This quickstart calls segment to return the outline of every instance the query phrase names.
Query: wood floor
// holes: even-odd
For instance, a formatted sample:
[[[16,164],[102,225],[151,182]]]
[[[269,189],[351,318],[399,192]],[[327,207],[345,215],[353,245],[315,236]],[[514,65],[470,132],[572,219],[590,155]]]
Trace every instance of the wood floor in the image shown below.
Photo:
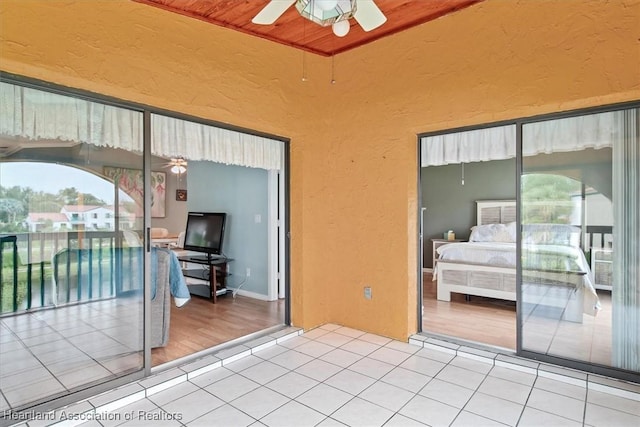
[[[184,308],[171,307],[171,314],[169,343],[166,347],[152,349],[152,367],[273,326],[284,324],[284,301],[267,302],[240,296],[233,298],[228,295],[219,298],[216,305],[206,299],[195,296]],[[430,273],[424,273],[423,302],[424,306],[423,331],[450,336],[513,350],[516,348],[516,311],[514,302],[472,296],[469,302],[461,294],[452,294],[451,302],[438,301],[436,297],[437,283],[433,281]],[[585,316],[584,324],[574,324],[562,322],[561,327],[532,325],[526,330],[525,343],[527,347],[538,351],[605,364],[609,363],[611,343],[611,311],[610,295],[600,295],[604,310],[596,317]],[[554,332],[552,337],[536,337],[537,330]],[[576,335],[582,337],[590,335],[590,339],[572,342]]]
[[[465,300],[464,295],[452,293],[450,302],[438,301],[436,297],[437,282],[432,282],[432,275],[425,272],[423,286],[423,300],[424,306],[423,331],[435,333],[514,350],[516,346],[516,309],[515,302],[472,296],[470,301]],[[542,313],[527,318],[523,325],[523,348],[543,354],[548,354],[565,358],[610,366],[612,358],[612,304],[610,291],[598,290],[601,309],[596,316],[584,315],[581,323],[560,320],[556,311],[547,316]]]
[[[437,282],[433,282],[431,273],[425,273],[423,279],[423,301],[424,305],[423,324],[423,331],[441,334],[514,350],[516,346],[516,313],[515,302],[472,296],[470,301],[466,301],[464,295],[452,293],[450,302],[438,301],[436,297],[437,289]]]
[[[152,349],[152,366],[156,366],[194,353],[231,340],[256,332],[269,327],[284,324],[284,300],[270,302],[237,295],[235,299],[230,295],[219,296],[215,305],[207,299],[195,296],[184,306],[180,308],[171,305],[171,312],[169,342],[166,347]]]

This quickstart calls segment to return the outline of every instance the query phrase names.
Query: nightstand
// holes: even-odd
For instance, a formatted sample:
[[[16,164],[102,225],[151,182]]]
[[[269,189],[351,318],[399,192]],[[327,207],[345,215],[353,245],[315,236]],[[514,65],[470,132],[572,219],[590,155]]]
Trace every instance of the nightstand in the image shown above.
[[[464,242],[466,240],[460,239],[455,239],[451,240],[439,238],[433,238],[431,239],[432,243],[432,272],[436,265],[437,259],[437,254],[436,249],[441,246],[450,243],[460,242]]]

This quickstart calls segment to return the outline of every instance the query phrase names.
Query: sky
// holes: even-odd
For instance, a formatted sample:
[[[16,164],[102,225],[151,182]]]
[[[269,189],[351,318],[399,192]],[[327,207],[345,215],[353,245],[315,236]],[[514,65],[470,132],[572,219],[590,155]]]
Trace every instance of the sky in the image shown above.
[[[63,188],[75,187],[79,192],[91,194],[111,205],[114,201],[113,184],[105,179],[79,169],[63,165],[47,163],[13,162],[2,162],[0,166],[0,185],[6,188],[16,186],[31,188],[35,191],[42,191],[55,194]],[[128,196],[124,196],[121,191],[120,201],[131,200]]]

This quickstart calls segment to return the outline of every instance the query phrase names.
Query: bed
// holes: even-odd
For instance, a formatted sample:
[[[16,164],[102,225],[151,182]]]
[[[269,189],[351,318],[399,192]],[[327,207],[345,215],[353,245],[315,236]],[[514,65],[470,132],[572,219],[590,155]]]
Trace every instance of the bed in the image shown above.
[[[442,245],[437,250],[437,263],[434,269],[434,278],[437,282],[437,300],[450,301],[452,292],[512,301],[516,301],[516,211],[515,200],[501,201],[477,201],[477,225],[472,228],[469,242],[459,242]],[[582,322],[583,314],[595,315],[600,306],[589,265],[580,247],[581,231],[578,227],[560,224],[526,224],[522,230],[522,287],[523,309],[532,312],[541,307],[559,310],[564,321]]]

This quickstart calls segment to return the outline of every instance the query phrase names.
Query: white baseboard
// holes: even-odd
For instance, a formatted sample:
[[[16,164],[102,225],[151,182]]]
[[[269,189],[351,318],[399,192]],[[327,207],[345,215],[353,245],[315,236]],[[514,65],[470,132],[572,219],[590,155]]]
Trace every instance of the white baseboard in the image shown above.
[[[433,271],[433,269],[431,268],[424,268],[422,269],[423,273],[432,273]]]
[[[236,293],[239,295],[265,301],[271,301],[267,295],[257,293],[241,289]],[[234,292],[234,288],[229,287],[227,292]]]

